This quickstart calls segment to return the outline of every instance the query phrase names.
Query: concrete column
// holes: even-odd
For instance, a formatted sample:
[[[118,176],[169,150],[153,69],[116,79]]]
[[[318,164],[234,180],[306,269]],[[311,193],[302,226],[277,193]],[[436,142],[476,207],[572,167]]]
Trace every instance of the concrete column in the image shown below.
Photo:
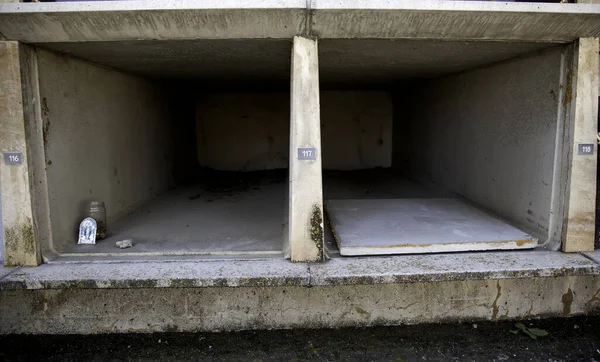
[[[2,221],[4,229],[5,266],[21,265],[26,266],[35,266],[41,264],[41,255],[33,219],[27,148],[23,110],[21,72],[19,46],[18,42],[8,41],[1,41],[0,46],[0,151],[2,155],[0,166],[0,180],[2,203]]]
[[[565,96],[567,102],[571,102],[570,129],[572,143],[571,148],[567,195],[567,202],[566,219],[563,242],[563,251],[567,252],[590,251],[594,250],[595,228],[597,144],[598,91],[599,85],[599,43],[598,38],[580,38],[575,45],[575,54],[573,67],[571,73],[571,84]]]
[[[286,253],[294,262],[311,262],[324,260],[322,178],[319,89],[318,56],[317,40],[300,37],[294,37],[291,67],[291,103],[290,126],[289,212],[288,242]]]

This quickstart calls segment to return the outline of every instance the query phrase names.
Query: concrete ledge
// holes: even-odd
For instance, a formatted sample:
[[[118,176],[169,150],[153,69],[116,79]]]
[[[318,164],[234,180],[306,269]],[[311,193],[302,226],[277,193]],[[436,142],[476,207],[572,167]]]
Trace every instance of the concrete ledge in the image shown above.
[[[582,255],[542,251],[517,252],[497,252],[357,258],[336,258],[322,264],[293,263],[280,259],[237,261],[220,261],[210,260],[161,262],[157,261],[121,263],[84,263],[80,264],[60,263],[47,264],[34,268],[22,268],[0,279],[0,290],[79,289],[175,288],[313,286],[391,284],[479,280],[521,279],[528,278],[574,276],[600,276],[600,265]]]
[[[150,262],[116,263],[72,264],[45,264],[36,268],[24,268],[12,273],[0,281],[0,290],[37,289],[119,289],[142,288],[186,288],[209,287],[261,287],[292,286],[307,286],[309,282],[306,265],[291,263],[285,260],[264,260],[260,261],[208,261],[186,262]]]
[[[321,0],[308,2],[296,0],[230,0],[208,1],[181,0],[177,1],[134,1],[120,2],[12,3],[0,5],[0,38],[32,43],[134,40],[191,39],[291,38],[296,35],[312,35],[324,38],[408,38],[431,39],[540,41],[566,43],[581,37],[600,37],[600,5],[586,4],[558,4],[423,0]]]
[[[333,259],[325,264],[312,264],[310,268],[311,279],[310,285],[376,284],[457,281],[493,279],[512,279],[567,276],[600,275],[600,265],[580,255],[535,250],[537,251],[468,253],[454,254],[414,255],[390,257],[364,258],[343,258]]]

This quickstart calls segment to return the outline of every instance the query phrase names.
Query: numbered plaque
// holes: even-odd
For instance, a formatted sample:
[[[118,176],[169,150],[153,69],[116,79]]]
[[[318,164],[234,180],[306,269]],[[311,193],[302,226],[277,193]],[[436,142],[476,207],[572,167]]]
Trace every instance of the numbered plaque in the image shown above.
[[[593,155],[594,153],[594,144],[578,144],[578,155]]]
[[[21,165],[23,161],[23,158],[22,153],[18,152],[5,152],[4,155],[4,163],[7,165]]]
[[[298,148],[298,160],[311,160],[313,161],[317,159],[317,152],[316,148]]]

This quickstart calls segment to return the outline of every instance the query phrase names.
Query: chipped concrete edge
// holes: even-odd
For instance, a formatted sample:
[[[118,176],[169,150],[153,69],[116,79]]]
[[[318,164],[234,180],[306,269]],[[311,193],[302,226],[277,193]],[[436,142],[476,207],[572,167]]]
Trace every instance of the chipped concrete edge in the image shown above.
[[[33,278],[27,269],[15,270],[0,279],[0,291],[19,290],[70,289],[126,289],[149,288],[182,288],[233,287],[287,287],[291,286],[302,287],[358,285],[452,282],[482,280],[525,279],[584,276],[595,276],[600,275],[600,265],[575,265],[567,267],[512,270],[469,271],[418,273],[382,273],[374,275],[342,275],[320,276],[311,271],[311,264],[306,264],[306,273],[296,275],[276,275],[256,277],[224,276],[189,278],[167,278],[153,277],[149,278],[99,279],[84,278],[78,279],[45,279]]]

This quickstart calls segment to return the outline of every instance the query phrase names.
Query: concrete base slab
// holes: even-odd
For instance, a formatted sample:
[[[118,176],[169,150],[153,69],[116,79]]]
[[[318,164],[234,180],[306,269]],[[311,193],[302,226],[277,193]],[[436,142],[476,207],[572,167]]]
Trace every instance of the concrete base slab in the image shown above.
[[[342,200],[326,200],[326,210],[342,256],[363,255],[375,255],[485,250],[516,249],[534,248],[537,244],[537,239],[457,199],[443,198],[417,199]]]
[[[515,319],[600,313],[600,265],[582,255],[543,251],[522,251],[518,252],[399,256],[368,258],[335,259],[323,264],[292,263],[283,260],[253,261],[99,263],[95,264],[46,264],[36,268],[20,268],[0,281],[0,333],[30,333],[71,334],[177,331],[207,331],[278,328],[325,328],[434,322]]]
[[[109,226],[109,237],[99,241],[94,245],[74,245],[60,255],[67,257],[92,257],[107,256],[124,257],[144,255],[148,256],[181,255],[218,255],[222,257],[258,254],[262,256],[282,257],[283,239],[283,212],[285,205],[286,190],[285,180],[273,179],[251,184],[238,184],[217,189],[208,188],[204,185],[180,188],[156,199],[129,215]],[[134,244],[132,248],[120,249],[115,246],[115,241],[132,238]]]
[[[297,328],[335,328],[347,326],[363,326],[488,320],[519,319],[555,316],[590,315],[600,313],[600,276],[551,277],[527,279],[452,281],[434,283],[420,282],[414,283],[302,287],[192,288],[78,289],[14,290],[0,292],[0,333],[88,334],[134,332],[181,332]]]

